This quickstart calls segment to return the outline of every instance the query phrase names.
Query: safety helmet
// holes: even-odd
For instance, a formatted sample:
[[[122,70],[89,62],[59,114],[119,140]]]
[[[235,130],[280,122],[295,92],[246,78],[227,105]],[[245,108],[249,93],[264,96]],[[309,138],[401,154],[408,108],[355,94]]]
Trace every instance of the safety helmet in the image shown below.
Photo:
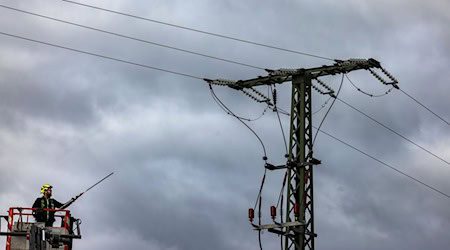
[[[46,191],[50,188],[51,188],[53,187],[49,184],[44,184],[41,188],[40,194],[41,192],[42,194],[46,192],[44,191]]]

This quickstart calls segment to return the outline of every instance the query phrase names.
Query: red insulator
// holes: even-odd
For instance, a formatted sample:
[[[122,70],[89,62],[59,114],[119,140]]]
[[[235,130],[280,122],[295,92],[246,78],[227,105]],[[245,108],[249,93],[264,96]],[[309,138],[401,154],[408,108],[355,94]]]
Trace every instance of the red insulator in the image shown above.
[[[294,214],[298,217],[299,216],[300,208],[299,204],[297,203],[295,203],[294,208]]]
[[[254,216],[254,209],[253,208],[249,208],[248,213],[249,218],[250,222],[253,222]]]
[[[270,213],[272,217],[272,219],[275,219],[276,215],[276,207],[275,206],[271,206],[270,209]]]

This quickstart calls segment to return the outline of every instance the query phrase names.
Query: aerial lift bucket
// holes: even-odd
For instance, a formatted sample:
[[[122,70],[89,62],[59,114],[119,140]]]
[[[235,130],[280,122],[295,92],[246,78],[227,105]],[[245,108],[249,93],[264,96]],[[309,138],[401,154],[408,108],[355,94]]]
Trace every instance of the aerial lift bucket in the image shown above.
[[[38,210],[35,208],[27,208],[11,207],[7,216],[1,216],[0,221],[0,236],[6,236],[6,250],[72,250],[72,243],[73,239],[81,239],[80,228],[80,220],[74,219],[71,215],[69,210],[55,209],[44,209],[44,211],[55,212],[55,219],[57,219],[55,223],[60,226],[45,227],[45,223],[34,222],[33,211]],[[7,222],[7,232],[1,232],[1,220],[3,217]]]

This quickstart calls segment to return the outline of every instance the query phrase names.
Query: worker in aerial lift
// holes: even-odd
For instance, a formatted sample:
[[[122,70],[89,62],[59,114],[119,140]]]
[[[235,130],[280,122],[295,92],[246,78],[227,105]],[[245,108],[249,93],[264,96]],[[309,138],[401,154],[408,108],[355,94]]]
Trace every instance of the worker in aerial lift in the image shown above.
[[[37,222],[44,222],[46,227],[52,227],[55,220],[55,211],[45,211],[42,209],[53,209],[60,208],[64,205],[66,207],[75,200],[72,200],[67,203],[63,204],[51,198],[52,194],[52,186],[49,184],[44,184],[41,188],[42,197],[37,198],[33,205],[33,208],[37,208],[33,214]]]

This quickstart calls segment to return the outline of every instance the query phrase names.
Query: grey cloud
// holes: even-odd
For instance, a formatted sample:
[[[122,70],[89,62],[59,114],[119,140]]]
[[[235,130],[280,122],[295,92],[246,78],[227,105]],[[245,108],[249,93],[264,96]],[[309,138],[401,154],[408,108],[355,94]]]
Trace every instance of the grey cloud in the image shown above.
[[[32,201],[41,182],[55,182],[58,200],[66,199],[111,171],[116,173],[112,178],[79,200],[72,208],[73,215],[82,218],[83,240],[75,244],[84,249],[186,249],[259,249],[257,235],[248,223],[247,208],[254,205],[263,172],[262,149],[254,135],[236,120],[226,114],[214,103],[204,82],[0,36],[0,148],[0,204],[14,204],[8,197],[23,197],[21,202]],[[356,1],[333,2],[287,1],[204,1],[168,3],[164,1],[107,2],[95,1],[91,4],[215,32],[335,58],[374,57],[400,80],[400,86],[444,117],[448,117],[447,55],[449,40],[445,0],[426,3],[411,1],[373,3]],[[316,143],[315,155],[324,162],[315,172],[317,248],[324,249],[444,249],[449,243],[445,234],[449,227],[447,200],[320,133]],[[7,11],[1,10],[0,20],[4,25],[4,31],[110,56],[207,78],[244,79],[266,74],[265,72],[162,49]],[[5,1],[9,5],[146,39],[267,68],[320,66],[331,62],[247,45],[88,9],[61,2]],[[446,166],[336,101],[322,128],[413,176],[448,191]],[[346,82],[341,94],[343,99],[408,137],[434,150],[448,151],[441,146],[449,137],[447,126],[397,91],[378,99],[362,96]],[[284,163],[284,147],[276,115],[271,111],[251,125],[264,141],[271,163]],[[216,87],[216,92],[231,109],[242,116],[256,117],[265,109],[232,89]],[[283,173],[269,172],[264,190],[264,213],[278,197]],[[362,88],[375,92],[387,91],[374,79],[363,72],[349,75]],[[280,106],[287,110],[290,104],[290,86],[277,86]],[[265,232],[262,237],[264,249],[279,248],[279,238]],[[337,89],[341,77],[329,77],[325,81]],[[315,95],[314,111],[326,98]],[[315,115],[314,124],[318,126],[325,109]],[[288,131],[289,117],[282,116],[283,128]],[[116,239],[131,234],[130,241]]]

